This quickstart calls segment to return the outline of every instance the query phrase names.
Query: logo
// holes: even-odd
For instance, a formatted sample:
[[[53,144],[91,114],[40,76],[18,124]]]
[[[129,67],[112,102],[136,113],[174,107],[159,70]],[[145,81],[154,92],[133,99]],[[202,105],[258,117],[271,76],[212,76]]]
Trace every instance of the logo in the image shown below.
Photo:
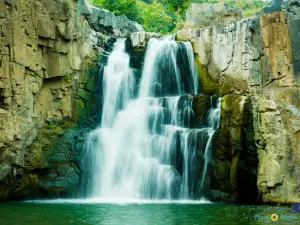
[[[271,215],[271,219],[274,223],[275,222],[279,219],[279,216],[278,215],[274,213],[274,214]]]
[[[292,205],[292,213],[300,213],[300,203],[296,203]]]

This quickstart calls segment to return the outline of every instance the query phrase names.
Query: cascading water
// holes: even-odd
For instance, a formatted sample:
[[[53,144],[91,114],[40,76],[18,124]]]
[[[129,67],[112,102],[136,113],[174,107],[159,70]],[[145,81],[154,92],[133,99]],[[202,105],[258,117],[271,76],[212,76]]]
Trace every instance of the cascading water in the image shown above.
[[[195,66],[193,51],[190,43],[176,42],[169,37],[161,40],[155,39],[149,39],[141,81],[136,81],[133,71],[129,66],[129,57],[125,52],[125,40],[118,40],[115,44],[104,71],[103,80],[103,91],[104,99],[101,126],[93,131],[88,136],[86,153],[92,176],[88,192],[90,197],[113,199],[195,199],[200,197],[207,175],[207,169],[211,155],[211,147],[212,137],[219,124],[219,104],[211,109],[208,116],[208,127],[200,128],[195,128],[192,122],[195,116],[192,107],[192,97],[186,94],[196,94],[198,90],[198,78]],[[202,163],[199,168],[196,157],[202,153]],[[136,97],[136,87],[138,92]],[[204,171],[199,175],[199,171]]]

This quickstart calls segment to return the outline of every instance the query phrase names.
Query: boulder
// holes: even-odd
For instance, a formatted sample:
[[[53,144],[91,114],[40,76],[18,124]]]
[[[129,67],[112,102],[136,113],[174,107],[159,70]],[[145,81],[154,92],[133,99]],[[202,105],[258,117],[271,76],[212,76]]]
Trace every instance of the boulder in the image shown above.
[[[115,16],[114,14],[107,10],[101,8],[93,7],[92,8],[92,13],[89,18],[90,25],[97,31],[100,32],[105,32],[110,35],[113,35],[117,37],[127,37],[131,35],[131,33],[136,32],[142,32],[144,31],[141,25],[128,19],[126,16]]]
[[[162,36],[162,35],[158,33],[148,32],[135,32],[130,35],[131,48],[133,48],[135,50],[145,50],[147,41],[151,38],[161,38]]]

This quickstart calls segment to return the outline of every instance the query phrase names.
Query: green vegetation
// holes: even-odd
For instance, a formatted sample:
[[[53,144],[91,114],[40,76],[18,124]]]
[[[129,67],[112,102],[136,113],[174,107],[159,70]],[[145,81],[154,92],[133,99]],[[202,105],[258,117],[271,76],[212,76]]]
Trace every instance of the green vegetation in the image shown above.
[[[153,32],[157,32],[165,34],[170,32],[175,28],[176,24],[176,18],[175,14],[173,14],[165,10],[165,7],[159,2],[155,2],[149,5],[145,4],[140,4],[141,12],[141,19],[139,22],[141,23],[145,30]]]
[[[53,130],[56,125],[55,122],[51,121],[51,123],[50,121],[47,128],[50,130]]]
[[[109,10],[117,15],[125,15],[130,19],[135,21],[139,21],[140,19],[139,7],[138,6],[136,0],[96,0],[92,2],[95,6],[99,6]]]
[[[71,11],[72,5],[72,4],[71,0],[66,0],[62,3],[64,4],[64,8],[63,9],[65,14],[69,15]]]
[[[109,10],[117,15],[126,15],[130,19],[136,21],[142,25],[146,31],[157,32],[165,34],[173,32],[178,29],[182,28],[185,17],[185,13],[190,3],[216,3],[220,0],[151,0],[105,0],[89,0],[91,4],[100,7],[104,8]],[[247,17],[261,10],[265,6],[267,2],[263,0],[225,0],[226,4],[232,7],[236,7],[242,9],[245,17]]]
[[[64,78],[64,81],[67,83],[71,83],[72,82],[71,75],[68,73],[67,73]]]

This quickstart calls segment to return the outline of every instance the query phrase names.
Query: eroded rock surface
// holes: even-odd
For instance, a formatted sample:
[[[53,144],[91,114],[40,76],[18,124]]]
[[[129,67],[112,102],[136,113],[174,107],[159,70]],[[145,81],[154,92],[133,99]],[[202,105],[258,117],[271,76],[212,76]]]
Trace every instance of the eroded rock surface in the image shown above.
[[[242,18],[242,11],[238,9],[229,7],[223,2],[225,1],[220,1],[219,3],[215,4],[204,3],[202,4],[192,3],[189,7],[186,14],[186,27],[195,27],[199,28],[203,27],[214,26],[218,24],[224,24],[239,20]]]
[[[298,30],[300,23],[299,17],[300,9],[297,4],[287,4],[286,8],[277,12],[255,15],[247,19],[225,22],[225,24],[203,26],[177,31],[177,40],[188,41],[192,42],[199,72],[201,91],[206,94],[216,94],[222,96],[221,122],[219,131],[215,138],[214,151],[215,166],[212,181],[212,189],[210,197],[216,200],[246,202],[264,202],[281,203],[300,202],[299,195],[299,158],[300,102],[298,44],[300,38]]]
[[[52,196],[72,196],[78,190],[79,174],[79,167],[71,152],[73,143],[78,135],[69,135],[75,125],[79,123],[84,127],[91,126],[89,120],[98,117],[101,99],[100,80],[98,76],[98,62],[105,58],[105,47],[109,42],[109,37],[123,37],[128,36],[133,32],[142,31],[141,26],[123,17],[118,17],[105,10],[91,7],[83,0],[78,1],[64,0],[22,0],[18,1],[0,0],[0,200],[15,199],[21,199],[25,197]]]

